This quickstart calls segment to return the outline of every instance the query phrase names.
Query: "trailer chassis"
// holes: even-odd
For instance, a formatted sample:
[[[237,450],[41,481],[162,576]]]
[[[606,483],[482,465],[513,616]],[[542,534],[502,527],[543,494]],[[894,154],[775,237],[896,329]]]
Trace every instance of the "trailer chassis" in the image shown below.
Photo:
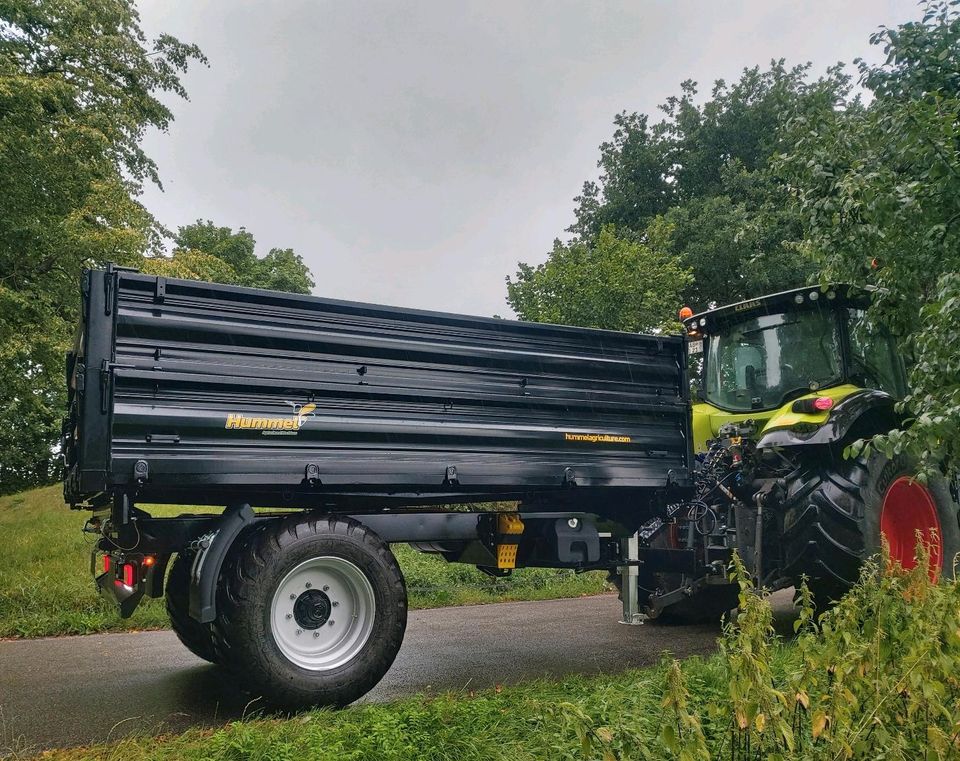
[[[492,576],[505,576],[522,567],[564,568],[580,572],[599,570],[619,574],[623,600],[622,624],[643,624],[644,617],[637,605],[638,569],[645,565],[684,573],[690,577],[706,579],[716,574],[716,558],[710,565],[693,549],[656,549],[643,546],[635,532],[631,533],[621,524],[590,512],[562,510],[539,510],[462,512],[407,509],[345,515],[368,528],[388,544],[407,543],[422,552],[440,555],[449,562],[469,563]],[[245,529],[293,514],[322,515],[313,511],[254,511],[248,503],[230,504],[221,514],[185,514],[174,517],[156,517],[134,505],[126,494],[118,494],[112,501],[96,509],[84,530],[99,535],[91,554],[91,572],[100,593],[115,602],[122,617],[130,617],[144,597],[163,597],[165,576],[172,555],[189,551],[193,556],[189,602],[189,615],[203,625],[215,620],[217,591],[224,560]]]

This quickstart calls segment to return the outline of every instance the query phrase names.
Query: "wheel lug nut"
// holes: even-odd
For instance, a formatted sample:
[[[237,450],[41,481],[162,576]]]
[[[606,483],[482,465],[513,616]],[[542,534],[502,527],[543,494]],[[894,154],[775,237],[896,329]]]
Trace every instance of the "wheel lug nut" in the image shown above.
[[[319,631],[315,631],[313,635],[315,639],[316,638],[319,638],[320,634]]]
[[[301,629],[297,629],[295,634],[299,636],[302,632],[302,630]]]
[[[322,589],[325,592],[329,591],[330,588],[329,585],[324,585]]]
[[[333,607],[337,607],[339,604],[339,602],[337,601],[332,601],[332,603],[331,603]]]
[[[289,596],[289,599],[294,600],[296,599],[296,595],[291,593]]]
[[[333,626],[335,622],[332,619],[328,621],[328,625]]]
[[[306,582],[305,585],[305,587],[309,589],[310,588],[312,587],[312,583],[310,582]]]
[[[294,616],[290,613],[289,613],[284,617],[288,620],[290,619]]]

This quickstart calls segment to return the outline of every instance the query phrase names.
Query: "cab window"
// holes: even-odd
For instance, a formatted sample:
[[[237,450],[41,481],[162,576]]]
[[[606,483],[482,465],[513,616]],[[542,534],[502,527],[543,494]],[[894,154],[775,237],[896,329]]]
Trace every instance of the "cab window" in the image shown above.
[[[850,350],[849,371],[851,382],[862,387],[882,390],[897,398],[902,398],[906,392],[902,367],[899,360],[896,344],[891,335],[880,325],[869,320],[863,310],[848,309],[848,326]]]
[[[720,407],[734,411],[774,409],[790,399],[836,383],[841,377],[839,324],[834,311],[813,309],[802,311],[763,315],[731,325],[710,339],[705,389],[707,400]]]

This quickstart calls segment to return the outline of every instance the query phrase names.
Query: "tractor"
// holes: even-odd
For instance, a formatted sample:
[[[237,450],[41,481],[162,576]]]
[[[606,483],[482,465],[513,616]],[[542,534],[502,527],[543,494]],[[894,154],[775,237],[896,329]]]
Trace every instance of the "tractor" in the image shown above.
[[[904,362],[893,336],[866,317],[872,292],[848,286],[805,287],[695,313],[687,307],[681,310],[693,386],[692,426],[695,461],[695,497],[669,506],[641,527],[638,538],[648,551],[694,549],[704,558],[700,575],[639,569],[638,606],[649,618],[680,622],[712,618],[736,605],[736,588],[729,583],[723,564],[710,558],[722,556],[722,549],[735,548],[758,585],[771,590],[794,586],[805,578],[819,606],[830,603],[856,582],[864,560],[888,544],[891,560],[906,568],[914,567],[918,540],[928,545],[931,576],[952,573],[954,557],[960,548],[956,486],[940,476],[918,481],[916,464],[903,454],[889,457],[867,446],[866,453],[851,457],[848,445],[903,425],[896,404],[906,393]]]

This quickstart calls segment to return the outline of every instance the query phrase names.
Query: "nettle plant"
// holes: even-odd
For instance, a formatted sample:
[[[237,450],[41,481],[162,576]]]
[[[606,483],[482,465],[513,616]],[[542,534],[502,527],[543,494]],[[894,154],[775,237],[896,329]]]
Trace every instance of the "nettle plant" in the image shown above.
[[[813,596],[804,584],[798,592],[799,610],[793,642],[785,643],[775,632],[767,592],[755,589],[739,558],[732,563],[731,578],[740,584],[739,613],[724,625],[717,659],[689,668],[700,676],[693,686],[684,663],[669,661],[661,668],[662,690],[661,714],[655,730],[620,736],[606,727],[594,732],[588,713],[580,711],[570,719],[578,725],[585,758],[620,759],[629,756],[697,761],[712,759],[745,761],[869,759],[875,761],[960,758],[960,584],[930,577],[927,549],[918,545],[916,567],[907,570],[890,561],[887,552],[865,564],[858,584],[834,607],[818,617]]]

